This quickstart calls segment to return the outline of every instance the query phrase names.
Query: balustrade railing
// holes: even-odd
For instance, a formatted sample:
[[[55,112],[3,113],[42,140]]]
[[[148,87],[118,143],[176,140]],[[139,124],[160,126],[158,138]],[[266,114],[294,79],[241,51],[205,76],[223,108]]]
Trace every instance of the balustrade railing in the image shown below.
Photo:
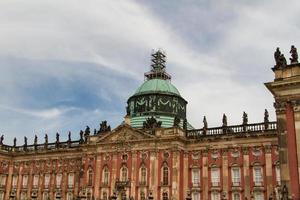
[[[18,146],[14,146],[6,145],[4,144],[0,145],[0,150],[10,152],[24,152],[33,151],[52,150],[62,148],[72,148],[80,146],[81,142],[80,140],[75,140],[77,141],[71,141],[61,142],[55,143],[57,142],[51,143],[38,144],[34,145],[35,144],[24,146],[25,145]]]
[[[205,128],[199,129],[187,130],[186,135],[189,138],[194,138],[210,136],[223,135],[227,134],[231,134],[235,135],[236,134],[255,133],[261,133],[271,131],[276,131],[277,129],[277,123],[275,122],[269,122],[267,123],[258,123],[241,125],[227,126],[216,127],[204,129]]]

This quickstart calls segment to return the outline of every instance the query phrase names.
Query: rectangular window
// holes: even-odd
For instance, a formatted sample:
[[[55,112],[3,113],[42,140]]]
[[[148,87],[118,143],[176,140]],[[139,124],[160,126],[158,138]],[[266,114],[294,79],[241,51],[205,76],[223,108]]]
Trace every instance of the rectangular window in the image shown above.
[[[17,186],[18,176],[17,175],[13,175],[12,180],[12,187],[16,188]]]
[[[234,200],[240,200],[240,193],[233,193],[232,198]]]
[[[212,168],[211,171],[211,178],[212,186],[219,186],[220,178],[220,169],[218,168]]]
[[[37,174],[33,176],[33,187],[36,188],[38,187],[39,179],[39,174],[38,176]]]
[[[236,168],[232,168],[232,180],[233,186],[240,186],[241,177],[240,172],[240,168],[234,167]]]
[[[218,192],[212,192],[211,195],[211,199],[214,200],[220,200],[220,193]]]
[[[200,193],[196,192],[194,192],[192,196],[192,200],[200,200]]]
[[[200,176],[199,169],[192,169],[192,182],[193,186],[199,186],[200,182]]]
[[[71,188],[74,186],[74,173],[69,173],[68,176],[68,187]]]
[[[59,188],[60,188],[62,179],[62,174],[57,174],[56,177],[56,187]]]
[[[260,167],[255,167],[254,170],[254,175],[253,179],[254,177],[254,182],[255,186],[262,186],[262,168]]]
[[[44,184],[45,188],[48,188],[49,187],[50,179],[50,174],[45,174],[44,180]]]
[[[4,187],[6,184],[6,177],[8,176],[4,175],[0,175],[0,187]]]
[[[2,191],[0,191],[0,200],[4,200],[4,192]]]
[[[275,169],[276,181],[279,186],[281,183],[280,169],[280,166],[278,165],[276,165]]]
[[[25,188],[27,188],[28,182],[28,175],[23,175],[22,183],[22,187]]]

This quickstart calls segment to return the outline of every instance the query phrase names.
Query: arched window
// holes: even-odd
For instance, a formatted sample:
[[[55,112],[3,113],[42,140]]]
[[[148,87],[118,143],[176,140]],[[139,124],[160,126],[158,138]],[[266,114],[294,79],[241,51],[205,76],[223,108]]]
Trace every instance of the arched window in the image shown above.
[[[163,195],[162,200],[168,200],[168,193],[167,192],[163,192]]]
[[[163,185],[168,185],[169,177],[169,170],[167,166],[164,166],[163,169],[163,183],[162,181]]]
[[[145,167],[141,167],[141,179],[140,180],[142,185],[146,185],[147,175],[147,171]]]
[[[121,181],[127,181],[128,179],[128,171],[127,166],[126,168],[125,166],[121,168],[121,173],[122,177],[121,175]]]
[[[109,183],[109,170],[107,166],[106,165],[103,169],[103,183],[104,185],[108,185]]]
[[[140,194],[140,200],[146,200],[145,193],[142,191]]]
[[[91,168],[88,172],[88,186],[92,186],[93,184],[93,172]]]

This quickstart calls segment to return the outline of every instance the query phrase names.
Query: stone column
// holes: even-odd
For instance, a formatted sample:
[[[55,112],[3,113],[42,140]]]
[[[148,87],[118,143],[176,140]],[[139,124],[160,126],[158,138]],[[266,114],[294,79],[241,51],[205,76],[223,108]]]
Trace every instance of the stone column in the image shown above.
[[[173,164],[172,169],[173,167],[172,179],[172,196],[173,196],[175,200],[179,200],[180,196],[179,198],[180,184],[182,184],[183,183],[180,183],[180,179],[180,152],[178,150],[174,150],[172,154],[173,155],[172,160],[173,158]]]
[[[245,198],[246,196],[249,200],[250,198],[250,190],[251,192],[250,183],[250,169],[249,156],[249,152],[248,147],[243,147],[243,164],[244,180],[244,192]]]
[[[204,150],[202,154],[202,164],[203,168],[202,166],[203,180],[202,178],[203,184],[202,184],[203,186],[203,199],[209,199],[208,192],[210,185],[208,181],[208,151],[206,150]]]
[[[158,157],[158,152],[154,151],[151,151],[150,154],[150,170],[149,185],[149,189],[151,189],[152,190],[155,197],[155,199],[156,199],[158,191],[158,181],[159,183],[158,176],[158,160],[157,155]]]
[[[223,178],[223,192],[226,192],[226,196],[228,200],[229,191],[228,174],[228,151],[227,149],[223,149],[222,156],[222,162]]]
[[[95,172],[95,177],[94,181],[95,179],[94,190],[93,188],[94,192],[94,197],[97,198],[95,199],[100,198],[99,190],[100,184],[100,175],[101,171],[100,173],[101,165],[101,157],[103,157],[99,154],[98,154],[95,159],[96,159]]]
[[[136,188],[137,190],[136,186],[139,180],[135,179],[137,178],[136,176],[138,169],[139,171],[137,164],[137,153],[138,152],[134,151],[132,153],[132,162],[131,177],[131,196],[135,197],[136,193]]]
[[[17,199],[20,199],[20,195],[22,184],[22,178],[23,174],[21,174],[21,171],[24,171],[22,170],[23,168],[24,167],[19,164],[18,174],[17,172],[18,176],[17,185],[17,196],[16,194]]]
[[[183,193],[184,197],[185,195],[189,189],[188,185],[189,183],[188,184],[189,177],[188,179],[189,165],[189,152],[187,151],[184,152],[183,165],[183,191],[184,195]]]
[[[3,199],[9,199],[9,197],[11,190],[12,182],[13,166],[13,162],[10,162],[9,165],[9,172],[7,177],[7,181],[5,193],[5,198]]]
[[[112,156],[112,170],[111,181],[110,185],[111,185],[110,191],[111,189],[110,193],[113,194],[115,187],[114,189],[115,180],[116,182],[117,168],[117,155],[118,155],[117,153],[113,153]]]
[[[296,139],[297,152],[298,158],[298,172],[300,172],[300,107],[299,102],[297,105],[295,102],[294,107],[294,117],[295,123]],[[300,173],[298,173],[299,177],[299,184],[300,182]]]
[[[266,191],[267,197],[269,197],[271,193],[272,194],[273,190],[272,192],[273,187],[272,180],[273,179],[272,174],[272,153],[271,155],[272,150],[272,146],[271,145],[267,145],[263,148],[265,148],[265,160],[266,166],[265,164],[266,168],[266,184],[265,184],[267,189],[267,193]]]

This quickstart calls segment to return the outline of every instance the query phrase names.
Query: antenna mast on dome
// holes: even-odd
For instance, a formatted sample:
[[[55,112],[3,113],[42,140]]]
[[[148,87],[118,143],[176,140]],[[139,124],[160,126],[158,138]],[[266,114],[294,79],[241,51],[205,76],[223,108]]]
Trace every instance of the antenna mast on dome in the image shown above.
[[[160,79],[167,80],[171,80],[171,76],[165,71],[166,65],[166,57],[165,53],[160,50],[159,50],[154,53],[151,54],[151,60],[152,62],[150,71],[144,74],[147,80],[154,79]]]

